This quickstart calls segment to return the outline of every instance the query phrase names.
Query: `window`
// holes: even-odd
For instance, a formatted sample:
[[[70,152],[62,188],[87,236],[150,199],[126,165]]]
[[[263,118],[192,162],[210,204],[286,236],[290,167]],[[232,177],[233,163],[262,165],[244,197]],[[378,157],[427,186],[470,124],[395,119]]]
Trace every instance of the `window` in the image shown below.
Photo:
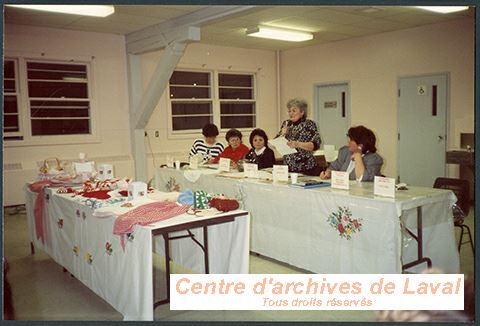
[[[239,128],[254,128],[256,124],[256,106],[253,74],[242,74],[189,71],[174,71],[170,79],[169,93],[171,108],[171,125],[174,132],[197,132],[207,123],[214,123],[222,129]],[[213,93],[212,80],[213,76],[218,82],[217,96]]]
[[[184,130],[194,130],[201,129],[204,125],[213,121],[211,90],[211,74],[208,72],[197,72],[175,71],[170,78],[170,93],[172,120],[172,129],[177,131]]]
[[[219,79],[220,117],[220,124],[222,129],[231,128],[255,128],[255,103],[254,98],[253,75],[249,74],[233,74],[219,73]]]
[[[72,59],[60,60],[34,59],[17,56],[4,58],[4,89],[3,93],[4,137],[8,146],[15,146],[52,144],[77,142],[81,136],[82,141],[93,142],[99,141],[93,129],[92,100],[90,88],[90,61],[77,61]],[[64,136],[62,137],[44,137],[46,136]]]
[[[49,135],[89,134],[91,130],[90,125],[90,105],[88,88],[87,69],[87,65],[83,64],[57,63],[27,61],[26,65],[27,69],[28,93],[28,97],[30,110],[31,130],[32,136]]]
[[[4,88],[3,93],[4,121],[4,125],[3,130],[5,137],[11,137],[13,138],[20,134],[20,120],[18,108],[18,99],[19,97],[17,77],[18,76],[17,69],[18,65],[16,60],[4,59]]]

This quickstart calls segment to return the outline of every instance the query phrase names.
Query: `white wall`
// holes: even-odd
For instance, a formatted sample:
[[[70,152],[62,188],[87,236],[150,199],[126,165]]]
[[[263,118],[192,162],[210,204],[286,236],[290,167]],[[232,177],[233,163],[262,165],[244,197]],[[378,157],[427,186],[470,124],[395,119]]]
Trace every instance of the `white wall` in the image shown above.
[[[447,148],[460,147],[460,132],[474,132],[474,21],[470,19],[464,19],[404,30],[303,48],[284,51],[281,57],[281,86],[282,116],[286,117],[285,103],[289,98],[298,96],[303,97],[313,104],[313,84],[343,81],[349,81],[351,86],[351,95],[352,125],[364,124],[376,132],[379,152],[385,159],[384,174],[394,177],[397,173],[397,142],[396,138],[397,114],[397,82],[399,77],[406,76],[448,72],[450,76],[449,140]],[[456,174],[456,167],[450,166],[450,175]]]
[[[75,159],[79,152],[85,152],[89,158],[99,161],[114,163],[116,175],[132,175],[133,167],[131,159],[126,68],[125,41],[123,36],[99,33],[83,32],[46,28],[40,28],[6,24],[4,30],[5,42],[4,47],[6,56],[13,54],[22,54],[35,58],[40,58],[42,52],[45,59],[51,58],[94,57],[92,69],[93,73],[93,81],[96,86],[94,92],[98,121],[98,141],[94,143],[54,144],[46,146],[22,144],[18,142],[10,142],[4,145],[4,163],[22,163],[23,170],[4,170],[4,205],[13,205],[23,203],[22,186],[36,176],[37,162],[49,157],[57,157],[61,159]]]

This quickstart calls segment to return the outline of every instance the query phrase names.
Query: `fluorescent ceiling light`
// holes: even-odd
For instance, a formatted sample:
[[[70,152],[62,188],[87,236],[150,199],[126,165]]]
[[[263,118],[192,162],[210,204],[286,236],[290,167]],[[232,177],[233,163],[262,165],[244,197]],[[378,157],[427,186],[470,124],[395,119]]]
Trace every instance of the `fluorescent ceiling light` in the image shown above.
[[[250,28],[246,30],[246,34],[249,36],[263,38],[273,39],[287,41],[298,42],[305,41],[313,39],[313,34],[308,32],[275,28],[269,27],[257,26],[259,27]]]
[[[470,7],[467,6],[416,6],[416,8],[418,8],[426,10],[444,14],[456,12],[466,10]]]
[[[114,13],[114,6],[110,5],[6,5],[6,6],[37,10],[62,13],[90,16],[103,17],[109,16]]]

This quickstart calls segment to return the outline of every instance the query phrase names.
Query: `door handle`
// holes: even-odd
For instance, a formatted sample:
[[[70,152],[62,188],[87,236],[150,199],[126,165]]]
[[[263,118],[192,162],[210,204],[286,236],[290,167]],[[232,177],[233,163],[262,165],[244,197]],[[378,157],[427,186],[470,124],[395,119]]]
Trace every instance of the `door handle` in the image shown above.
[[[438,138],[438,140],[439,142],[443,140],[443,136],[439,135]]]

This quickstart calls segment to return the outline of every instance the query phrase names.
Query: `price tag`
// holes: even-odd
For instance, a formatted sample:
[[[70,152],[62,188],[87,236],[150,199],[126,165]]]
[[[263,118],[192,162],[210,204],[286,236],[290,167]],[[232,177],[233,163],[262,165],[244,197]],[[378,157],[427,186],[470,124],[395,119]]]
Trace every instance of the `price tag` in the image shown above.
[[[349,190],[349,173],[341,171],[332,171],[331,174],[331,186],[332,188]]]
[[[375,176],[374,179],[374,195],[376,195],[395,198],[395,180],[394,178],[390,178]]]
[[[288,166],[284,165],[274,165],[273,168],[273,174],[272,172],[274,182],[283,182],[288,183]]]
[[[258,166],[257,164],[249,163],[244,163],[243,168],[244,166],[244,176],[247,178],[258,178]]]
[[[229,172],[230,170],[230,162],[231,160],[227,158],[220,158],[219,163],[219,169],[217,170],[222,171]]]

